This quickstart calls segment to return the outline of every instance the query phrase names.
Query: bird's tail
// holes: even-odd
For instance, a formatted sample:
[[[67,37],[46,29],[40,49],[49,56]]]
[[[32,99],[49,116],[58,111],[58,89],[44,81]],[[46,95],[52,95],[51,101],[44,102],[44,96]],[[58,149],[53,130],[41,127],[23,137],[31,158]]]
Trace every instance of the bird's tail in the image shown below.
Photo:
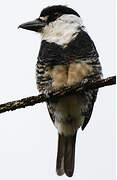
[[[76,137],[76,133],[72,136],[65,136],[58,134],[58,151],[57,158],[56,167],[56,171],[59,176],[63,175],[64,173],[69,177],[71,177],[73,175],[74,169],[75,152],[75,145]]]

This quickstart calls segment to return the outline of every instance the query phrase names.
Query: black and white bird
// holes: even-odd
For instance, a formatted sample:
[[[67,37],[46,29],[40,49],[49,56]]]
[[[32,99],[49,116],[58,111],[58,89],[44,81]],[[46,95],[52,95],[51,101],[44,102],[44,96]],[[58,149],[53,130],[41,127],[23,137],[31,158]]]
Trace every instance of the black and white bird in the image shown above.
[[[41,33],[41,45],[38,57],[36,68],[36,77],[37,87],[39,91],[43,93],[47,93],[55,90],[60,89],[66,86],[71,86],[84,81],[100,79],[102,74],[101,66],[99,60],[99,56],[97,52],[96,48],[93,42],[87,32],[83,24],[80,16],[77,12],[70,8],[65,6],[59,5],[48,7],[42,10],[40,17],[33,21],[28,22],[20,25],[19,27],[25,29]],[[75,93],[71,95],[54,100],[50,99],[47,103],[48,110],[51,118],[54,124],[58,131],[58,151],[56,165],[56,171],[59,176],[65,174],[70,177],[72,176],[74,171],[75,151],[75,145],[77,130],[81,127],[83,131],[90,119],[97,94],[98,89],[85,91],[81,93]]]

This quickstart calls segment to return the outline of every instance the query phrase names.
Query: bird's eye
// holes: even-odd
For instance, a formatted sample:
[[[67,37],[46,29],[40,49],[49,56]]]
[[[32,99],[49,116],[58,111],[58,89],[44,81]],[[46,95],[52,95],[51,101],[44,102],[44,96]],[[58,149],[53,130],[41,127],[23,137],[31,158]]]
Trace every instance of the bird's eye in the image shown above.
[[[54,13],[50,15],[49,14],[47,21],[47,23],[53,22],[54,21],[59,17],[62,15],[59,13]]]
[[[55,13],[54,16],[56,19],[62,15],[59,13]]]

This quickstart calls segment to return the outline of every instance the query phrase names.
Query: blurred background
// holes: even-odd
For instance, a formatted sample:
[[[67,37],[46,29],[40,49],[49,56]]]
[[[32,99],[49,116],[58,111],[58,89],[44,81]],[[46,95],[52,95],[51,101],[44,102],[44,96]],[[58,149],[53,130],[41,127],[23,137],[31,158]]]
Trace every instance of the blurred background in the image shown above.
[[[9,1],[5,0],[0,2],[0,104],[11,101],[38,94],[36,87],[35,74],[35,67],[39,50],[40,42],[40,36],[38,33],[17,29],[20,24],[34,19],[38,17],[42,9],[48,6],[59,4],[67,5],[77,11],[81,16],[89,34],[93,40],[99,53],[104,75],[104,78],[115,75],[115,1],[100,0],[96,1],[92,0],[77,0],[79,1],[71,0],[29,0],[22,0],[18,1],[12,0]],[[63,180],[70,179],[65,176],[59,177],[55,173],[57,148],[57,132],[50,119],[45,103],[10,112],[0,114],[0,180],[32,180],[47,179],[56,180],[60,179]],[[84,131],[79,130],[77,135],[76,150],[76,154],[75,171],[72,180],[105,180],[115,180],[115,86],[111,86],[109,87],[101,88],[99,91],[97,101],[96,101],[91,119],[89,123]]]

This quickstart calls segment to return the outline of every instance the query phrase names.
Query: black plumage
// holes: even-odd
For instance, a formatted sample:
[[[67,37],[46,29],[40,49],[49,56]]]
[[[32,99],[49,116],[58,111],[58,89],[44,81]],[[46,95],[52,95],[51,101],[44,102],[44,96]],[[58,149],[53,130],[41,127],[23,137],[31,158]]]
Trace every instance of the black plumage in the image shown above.
[[[102,74],[101,66],[99,60],[99,56],[93,41],[85,30],[80,17],[78,13],[69,7],[59,5],[55,6],[48,7],[42,10],[40,17],[33,21],[20,25],[19,27],[29,30],[40,32],[42,36],[41,46],[39,52],[38,59],[36,67],[36,77],[37,87],[40,92],[48,94],[48,92],[58,89],[62,88],[65,86],[71,86],[77,83],[81,83],[85,81],[89,80],[93,81],[101,78]],[[93,109],[94,104],[96,100],[98,89],[90,90],[79,93],[74,93],[73,95],[56,99],[57,100],[48,100],[47,105],[49,113],[54,125],[58,130],[58,149],[56,165],[56,171],[58,175],[62,175],[65,173],[67,176],[72,177],[74,171],[75,151],[75,145],[77,130],[81,127],[83,131],[90,119]],[[63,30],[61,27],[63,25]],[[61,33],[61,28],[63,31]],[[69,36],[69,38],[66,37]]]
[[[94,44],[90,37],[89,37],[88,33],[82,30],[81,30],[75,39],[69,43],[67,47],[63,48],[63,47],[59,45],[54,43],[55,42],[50,43],[44,40],[41,43],[41,45],[38,58],[38,62],[41,64],[57,65],[60,64],[68,62],[73,61],[73,59],[77,60],[81,58],[82,58],[82,61],[84,61],[88,59],[89,58],[98,58],[99,56],[96,49]],[[100,64],[99,63],[98,59],[96,59],[98,64]],[[96,64],[96,61],[92,62],[94,63],[95,62]]]

